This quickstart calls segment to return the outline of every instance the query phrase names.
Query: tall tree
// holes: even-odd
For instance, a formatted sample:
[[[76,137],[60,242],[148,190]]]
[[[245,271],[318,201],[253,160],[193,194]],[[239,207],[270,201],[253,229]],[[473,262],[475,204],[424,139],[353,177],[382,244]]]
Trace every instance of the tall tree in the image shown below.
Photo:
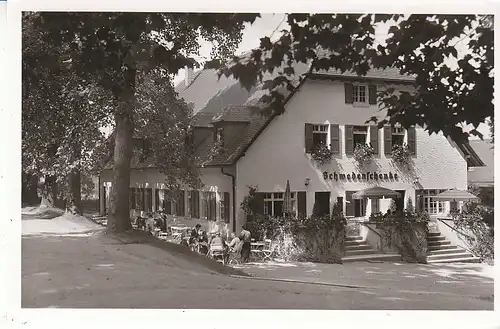
[[[64,195],[69,209],[75,212],[80,212],[80,173],[92,167],[92,159],[91,155],[96,144],[102,140],[103,136],[99,130],[100,126],[106,124],[106,117],[101,109],[106,104],[107,94],[95,84],[81,81],[72,70],[71,61],[64,57],[65,51],[64,47],[54,47],[43,42],[45,32],[33,23],[32,16],[26,15],[23,19],[23,87],[22,138],[23,172],[35,177],[43,177],[45,181],[42,190],[42,203],[46,205],[55,205],[59,195]]]
[[[130,162],[132,154],[132,138],[134,130],[134,115],[137,103],[136,92],[136,81],[141,72],[147,72],[157,67],[163,68],[168,75],[174,75],[184,66],[192,67],[197,64],[191,56],[198,55],[200,47],[200,38],[210,41],[214,45],[212,55],[221,58],[226,58],[232,54],[241,40],[241,33],[245,22],[252,22],[259,15],[253,14],[191,14],[175,13],[171,14],[157,13],[36,13],[36,22],[47,34],[44,42],[68,50],[64,53],[71,59],[76,74],[82,78],[97,82],[107,90],[111,91],[115,105],[112,112],[115,128],[114,143],[114,174],[110,213],[108,217],[108,230],[122,231],[130,228],[129,210]]]
[[[379,123],[380,127],[388,122],[401,124],[406,127],[413,125],[423,126],[429,133],[441,132],[457,141],[464,141],[470,135],[462,130],[461,124],[471,125],[476,128],[488,118],[493,116],[493,33],[492,16],[476,15],[405,15],[341,14],[287,14],[288,29],[283,30],[277,41],[271,42],[269,37],[262,37],[260,46],[246,56],[235,58],[221,68],[220,74],[237,78],[246,88],[250,88],[258,81],[262,81],[265,73],[276,69],[281,72],[274,79],[265,81],[265,87],[270,91],[262,100],[270,105],[266,109],[280,113],[284,111],[281,87],[293,88],[289,77],[294,73],[293,62],[311,63],[313,70],[337,69],[342,72],[352,71],[363,77],[369,69],[384,69],[391,67],[399,69],[400,73],[414,76],[416,89],[412,92],[395,93],[390,87],[380,92],[378,101],[381,107],[387,110],[387,117]],[[389,34],[382,44],[375,43],[375,28],[379,23],[389,24]],[[458,43],[468,51],[463,57],[457,50]],[[469,134],[482,135],[474,128]],[[450,62],[456,62],[457,69],[452,66]]]

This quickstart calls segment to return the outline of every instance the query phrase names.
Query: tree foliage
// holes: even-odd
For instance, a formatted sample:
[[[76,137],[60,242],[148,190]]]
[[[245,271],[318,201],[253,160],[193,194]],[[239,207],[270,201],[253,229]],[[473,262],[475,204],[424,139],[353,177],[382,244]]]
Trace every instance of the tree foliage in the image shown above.
[[[351,71],[363,77],[369,69],[386,69],[390,67],[398,69],[401,74],[412,75],[415,79],[415,91],[395,93],[390,86],[380,91],[378,101],[381,108],[387,111],[387,116],[379,122],[379,127],[388,122],[401,124],[405,127],[421,125],[430,133],[441,132],[457,141],[462,141],[468,137],[469,133],[462,131],[461,124],[470,124],[476,128],[488,118],[493,116],[493,31],[492,16],[478,15],[425,15],[321,14],[287,14],[288,29],[283,30],[278,40],[273,43],[268,36],[261,38],[260,46],[245,56],[237,58],[223,65],[219,73],[237,78],[247,89],[263,80],[266,72],[280,71],[276,78],[263,82],[270,92],[262,100],[270,105],[267,109],[279,113],[284,112],[282,87],[292,89],[291,78],[294,72],[293,62],[310,63],[313,71],[336,69],[342,72]],[[389,24],[389,36],[379,45],[375,39],[375,26],[380,23]],[[459,44],[469,51],[463,57],[456,51]],[[474,128],[469,134],[482,135]]]
[[[83,81],[90,81],[111,94],[112,106],[103,108],[104,114],[114,116],[114,175],[111,197],[111,207],[108,219],[108,230],[121,231],[130,229],[129,209],[130,163],[133,151],[132,139],[136,124],[137,111],[139,103],[149,102],[143,98],[137,99],[138,79],[142,75],[161,69],[165,76],[173,77],[181,68],[198,66],[193,56],[199,55],[200,39],[205,39],[213,44],[212,55],[224,59],[233,54],[241,39],[244,22],[253,22],[258,15],[253,14],[143,13],[121,12],[87,13],[65,12],[46,12],[42,13],[29,13],[34,25],[44,32],[41,39],[47,46],[62,50],[61,58],[65,59],[73,74]],[[63,65],[59,62],[53,62],[49,68],[58,70]],[[165,166],[171,169],[176,166],[170,163]]]
[[[52,204],[61,196],[72,204],[80,202],[75,200],[68,180],[73,175],[80,184],[80,174],[89,175],[95,163],[94,148],[105,139],[99,128],[108,123],[108,116],[103,114],[102,107],[106,105],[108,95],[98,85],[79,80],[64,56],[66,50],[64,46],[54,47],[43,42],[46,32],[34,24],[32,15],[23,16],[23,67],[22,132],[22,170],[27,174],[45,179],[43,194]]]

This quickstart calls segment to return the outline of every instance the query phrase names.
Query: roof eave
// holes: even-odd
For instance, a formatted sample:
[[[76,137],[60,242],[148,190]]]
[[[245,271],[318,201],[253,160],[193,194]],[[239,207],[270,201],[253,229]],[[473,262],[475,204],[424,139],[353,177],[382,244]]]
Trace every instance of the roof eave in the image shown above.
[[[318,73],[310,73],[308,77],[312,79],[327,80],[331,80],[354,81],[375,81],[389,83],[399,84],[414,85],[416,80],[410,79],[397,79],[378,77],[354,76],[345,76],[336,74]]]

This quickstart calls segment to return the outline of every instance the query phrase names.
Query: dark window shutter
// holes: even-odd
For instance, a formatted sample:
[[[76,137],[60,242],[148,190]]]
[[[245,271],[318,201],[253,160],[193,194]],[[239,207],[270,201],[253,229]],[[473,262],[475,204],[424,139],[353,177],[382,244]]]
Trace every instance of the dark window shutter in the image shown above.
[[[265,193],[260,192],[256,192],[253,201],[252,208],[255,213],[260,214],[264,214],[264,197]]]
[[[155,189],[155,209],[153,210],[158,211],[160,210],[159,199],[159,189]]]
[[[392,153],[392,127],[390,126],[384,126],[384,154],[386,154],[387,155]]]
[[[185,191],[183,190],[179,190],[178,193],[175,204],[176,206],[176,214],[179,216],[185,216],[185,208],[184,195]]]
[[[298,192],[297,193],[297,210],[299,217],[306,217],[307,215],[307,209],[306,192],[304,191],[300,191]]]
[[[305,153],[312,153],[314,148],[313,137],[313,125],[308,123],[306,123],[305,126]]]
[[[352,155],[353,153],[354,146],[353,137],[353,126],[351,125],[346,125],[345,128],[345,151],[347,155]]]
[[[417,190],[416,193],[416,201],[417,199],[416,206],[416,211],[419,212],[423,212],[424,210],[424,203],[423,190]]]
[[[408,148],[412,155],[415,155],[416,153],[416,132],[415,127],[411,127],[407,129]]]
[[[130,188],[129,191],[129,202],[130,206],[129,207],[130,209],[134,209],[136,208],[135,195],[135,188]]]
[[[375,125],[371,125],[370,128],[370,143],[375,153],[375,154],[379,154],[379,130],[377,126]]]
[[[373,214],[379,212],[379,199],[377,199],[373,198],[375,199],[371,199],[371,213]]]
[[[331,149],[334,154],[339,154],[340,152],[340,138],[339,125],[337,124],[330,124],[330,135],[331,139],[330,141],[331,145]]]
[[[356,192],[352,191],[346,191],[346,216],[354,216],[354,201],[352,197],[352,195]]]
[[[200,218],[200,207],[199,209],[200,203],[200,192],[198,191],[194,191],[194,217],[196,218]]]
[[[230,206],[229,208],[230,202],[230,197],[229,192],[225,192],[223,193],[224,203],[224,218],[223,218],[226,223],[229,223],[230,221]]]
[[[147,208],[147,212],[151,212],[153,211],[152,206],[152,188],[147,188],[146,191]]]
[[[141,194],[141,209],[139,210],[146,211],[145,196],[145,188],[141,188],[140,190]]]
[[[169,215],[172,215],[172,204],[171,200],[164,197],[163,204],[164,211]]]
[[[348,104],[352,104],[353,102],[353,84],[349,83],[345,83],[344,85],[345,93],[345,103]]]
[[[376,85],[369,85],[368,89],[369,91],[369,104],[375,105],[376,103],[377,105],[377,89]]]

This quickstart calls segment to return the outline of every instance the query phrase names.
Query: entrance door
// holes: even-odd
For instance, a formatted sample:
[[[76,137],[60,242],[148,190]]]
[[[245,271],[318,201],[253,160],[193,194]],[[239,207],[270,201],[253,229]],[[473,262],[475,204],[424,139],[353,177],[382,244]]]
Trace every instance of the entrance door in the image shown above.
[[[395,200],[396,206],[396,212],[403,212],[405,208],[405,190],[396,190],[401,196],[400,198],[396,198]]]
[[[330,192],[315,192],[315,201],[313,213],[318,216],[328,216],[330,213]]]

